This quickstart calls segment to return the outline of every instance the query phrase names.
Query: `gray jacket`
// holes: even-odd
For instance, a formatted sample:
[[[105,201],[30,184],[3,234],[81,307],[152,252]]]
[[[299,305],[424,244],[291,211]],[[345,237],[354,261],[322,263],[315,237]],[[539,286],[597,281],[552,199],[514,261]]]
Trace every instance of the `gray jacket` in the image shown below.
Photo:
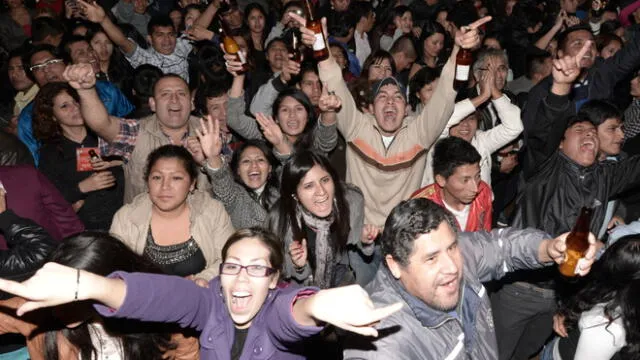
[[[374,245],[367,246],[362,244],[361,239],[362,230],[364,225],[364,198],[362,192],[356,187],[352,185],[344,184],[346,201],[349,207],[350,225],[350,229],[346,252],[335,257],[336,263],[347,265],[351,270],[355,276],[355,281],[362,286],[366,285],[375,275],[380,258],[375,256],[376,249]],[[304,283],[313,272],[308,263],[301,272],[296,271],[288,251],[285,254],[285,261],[283,274],[283,278],[293,280],[299,283]],[[266,227],[277,234],[280,215],[278,209],[278,204],[275,204],[269,214]],[[290,228],[282,240],[284,249],[288,249],[290,244],[294,241]]]
[[[449,360],[475,359],[480,360],[498,359],[498,351],[489,297],[481,282],[502,278],[506,272],[524,268],[537,268],[543,266],[537,259],[539,246],[542,240],[550,237],[545,233],[535,229],[520,230],[508,228],[485,232],[460,233],[459,244],[464,263],[463,288],[461,294],[461,300],[456,310],[458,317],[428,307],[425,303],[406,292],[399,282],[391,274],[386,266],[380,266],[375,279],[366,287],[376,307],[402,302],[404,306],[401,310],[382,320],[378,326],[379,337],[374,340],[354,335],[348,338],[344,348],[344,359],[377,359],[414,360],[418,359]]]

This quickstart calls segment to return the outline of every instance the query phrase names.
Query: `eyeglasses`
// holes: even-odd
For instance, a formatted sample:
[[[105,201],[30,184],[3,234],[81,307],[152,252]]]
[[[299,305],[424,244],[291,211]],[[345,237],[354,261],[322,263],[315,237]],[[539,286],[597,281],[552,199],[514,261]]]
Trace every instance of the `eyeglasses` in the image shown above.
[[[54,59],[56,58],[45,61],[44,63],[43,63],[31,66],[30,69],[31,72],[37,72],[42,71],[47,67],[56,64],[61,63],[64,61],[61,59]]]
[[[252,265],[244,266],[239,264],[231,263],[222,263],[220,266],[220,273],[226,275],[238,275],[242,269],[246,269],[247,274],[252,277],[265,277],[270,275],[276,272],[277,270],[266,266],[260,265]]]

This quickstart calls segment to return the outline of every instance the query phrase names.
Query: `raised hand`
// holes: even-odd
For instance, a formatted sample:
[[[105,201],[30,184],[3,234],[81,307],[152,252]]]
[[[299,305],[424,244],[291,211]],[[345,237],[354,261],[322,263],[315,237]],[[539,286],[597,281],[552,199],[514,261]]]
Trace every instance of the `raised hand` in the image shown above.
[[[90,64],[78,64],[74,65],[68,65],[65,69],[63,73],[63,77],[74,89],[81,90],[91,89],[95,86],[96,80],[95,74],[93,70],[93,66]]]
[[[370,224],[364,224],[363,229],[361,237],[361,242],[366,245],[372,244],[380,233],[380,228],[374,225]]]
[[[302,268],[306,265],[308,256],[308,252],[306,239],[302,239],[302,241],[293,241],[289,246],[289,252],[294,266],[298,268]]]
[[[200,25],[195,24],[197,25],[194,25],[190,28],[185,31],[186,34],[189,39],[195,41],[208,40],[212,39],[214,33],[206,28]]]
[[[547,242],[546,252],[549,257],[558,264],[562,264],[566,258],[566,239],[569,233],[565,233]],[[591,267],[595,261],[596,253],[596,238],[591,232],[588,239],[590,244],[588,249],[581,261],[579,263],[578,275],[583,276],[587,275],[591,269]]]
[[[288,141],[285,137],[279,125],[275,122],[271,116],[268,116],[261,113],[256,113],[256,119],[264,136],[266,140],[270,142],[279,153],[284,155],[286,154],[290,154],[292,150]]]
[[[292,54],[288,54],[287,58],[282,68],[280,76],[281,81],[286,84],[290,81],[292,77],[297,75],[300,73],[301,67],[300,63],[296,62],[297,61],[292,60]]]
[[[477,29],[487,22],[491,21],[492,17],[490,16],[486,16],[466,26],[462,26],[455,34],[455,44],[464,49],[472,49],[478,47],[480,44],[480,37]]]
[[[201,166],[205,165],[206,157],[204,153],[203,154],[203,149],[197,137],[191,136],[187,139],[186,146],[187,150],[191,153],[195,161]]]
[[[388,306],[376,309],[366,291],[358,285],[352,285],[330,289],[321,290],[309,299],[304,305],[307,309],[309,314],[315,319],[324,322],[332,324],[343,329],[367,336],[377,336],[379,332],[372,326],[378,322],[401,309],[403,305],[399,302]]]
[[[487,70],[481,72],[481,78],[479,79],[480,95],[483,97],[484,101],[488,100],[492,95],[493,89],[495,86],[495,75],[491,68],[490,61],[488,61]]]
[[[333,91],[329,91],[325,83],[322,89],[322,94],[318,102],[318,106],[321,112],[336,112],[340,109],[341,105],[341,100]]]
[[[92,22],[97,23],[101,23],[105,20],[106,14],[104,9],[99,5],[95,2],[88,2],[81,0],[77,0],[78,6],[81,13],[83,17]]]
[[[578,77],[581,71],[581,66],[580,64],[582,59],[591,48],[592,42],[588,40],[583,45],[583,46],[576,56],[567,55],[561,58],[553,60],[552,75],[554,83],[561,84],[572,84]]]
[[[243,74],[239,74],[239,72],[242,72],[243,68],[243,63],[237,59],[238,58],[234,55],[230,55],[225,52],[224,57],[227,71],[235,77],[244,76]],[[221,44],[221,47],[224,53],[224,48]]]
[[[289,13],[289,15],[293,20],[302,25],[299,27],[302,37],[302,43],[306,46],[310,48],[312,47],[315,40],[315,36],[313,31],[306,28],[306,18],[300,16],[294,13]],[[322,22],[323,26],[323,30],[325,34],[325,38],[327,36],[326,23],[326,19],[323,18]]]
[[[197,138],[200,142],[204,156],[208,159],[219,157],[222,150],[223,144],[220,132],[220,124],[219,120],[215,120],[208,114],[205,118],[200,119],[200,128],[195,130]]]

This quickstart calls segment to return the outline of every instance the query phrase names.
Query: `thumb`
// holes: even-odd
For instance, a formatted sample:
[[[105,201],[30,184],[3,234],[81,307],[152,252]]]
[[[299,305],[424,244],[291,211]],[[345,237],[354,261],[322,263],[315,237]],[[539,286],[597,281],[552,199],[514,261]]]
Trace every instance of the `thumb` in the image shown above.
[[[28,312],[38,309],[45,306],[44,304],[32,301],[27,301],[29,302],[26,302],[18,308],[16,312],[18,316],[21,316]]]

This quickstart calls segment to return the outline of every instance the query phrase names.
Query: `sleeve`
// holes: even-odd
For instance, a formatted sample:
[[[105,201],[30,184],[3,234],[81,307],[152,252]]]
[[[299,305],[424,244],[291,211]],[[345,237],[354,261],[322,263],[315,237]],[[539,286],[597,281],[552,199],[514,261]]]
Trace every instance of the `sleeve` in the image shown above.
[[[211,228],[215,231],[212,235],[211,241],[213,246],[207,248],[214,251],[206,253],[205,254],[207,265],[205,269],[195,276],[206,280],[210,280],[218,275],[220,265],[222,262],[222,249],[227,240],[235,231],[228,214],[221,203],[215,201],[217,209],[209,209],[215,216],[212,220]]]
[[[62,169],[57,165],[59,161],[54,157],[52,152],[48,151],[46,146],[41,149],[40,165],[39,169],[53,184],[60,192],[65,199],[67,201],[72,204],[83,199],[87,196],[81,192],[78,186],[78,183],[70,183],[69,178],[59,171]]]
[[[640,36],[633,36],[630,41],[626,42],[623,48],[613,56],[605,60],[600,64],[596,66],[595,70],[590,80],[592,84],[590,87],[590,99],[608,99],[612,94],[616,84],[630,74],[640,66]]]
[[[23,109],[19,116],[18,123],[18,127],[17,131],[18,137],[27,147],[31,153],[33,157],[34,161],[37,167],[39,160],[39,152],[38,154],[39,145],[33,133],[32,124],[32,120],[33,102],[27,106]]]
[[[97,304],[93,306],[102,316],[107,317],[125,318],[146,321],[176,323],[183,327],[191,327],[201,332],[216,309],[215,302],[215,292],[219,292],[219,288],[201,288],[190,280],[175,276],[153,274],[127,273],[118,271],[109,275],[110,278],[122,278],[126,284],[126,294],[123,304],[116,310]]]
[[[620,325],[618,319],[611,322],[603,314],[592,320],[599,323],[596,325],[585,326],[582,324],[585,313],[583,313],[580,323],[581,330],[574,358],[577,359],[592,359],[596,360],[603,359],[611,359],[620,350],[625,346],[625,332],[624,327]]]
[[[12,275],[22,275],[34,272],[40,268],[48,258],[50,253],[55,249],[55,245],[51,236],[39,225],[28,219],[20,217],[10,210],[0,213],[0,230],[4,234],[8,246],[8,250],[0,251],[0,274],[4,277],[9,277]]]
[[[128,3],[122,0],[121,0],[112,7],[111,11],[119,22],[127,23],[131,22],[133,17],[134,9],[133,3]]]
[[[486,149],[489,153],[493,153],[501,148],[516,138],[523,131],[523,125],[520,116],[520,109],[514,104],[512,104],[507,96],[503,96],[493,101],[493,103],[502,122],[493,128],[478,134],[478,148]]]
[[[337,124],[328,125],[324,125],[319,119],[313,131],[313,142],[312,146],[314,150],[318,151],[325,154],[331,152],[336,146],[338,141]]]
[[[319,69],[320,80],[342,100],[342,106],[340,110],[337,114],[337,128],[343,135],[348,142],[356,135],[361,127],[369,125],[369,120],[366,115],[359,111],[351,94],[342,76],[341,70],[336,62],[331,62],[326,69]]]
[[[255,119],[244,114],[245,104],[243,97],[239,97],[237,98],[229,98],[227,112],[227,120],[228,126],[244,138],[248,140],[253,139],[265,140],[259,129]]]
[[[130,213],[129,206],[125,205],[118,210],[115,214],[113,218],[109,232],[113,235],[119,240],[133,251],[136,252],[135,245],[135,238],[132,242],[131,239],[132,239],[130,227],[132,223],[128,220]]]
[[[448,135],[448,130],[452,127],[456,125],[466,117],[473,113],[477,109],[473,104],[469,98],[456,102],[455,104],[453,112],[443,132],[447,132]]]
[[[439,80],[431,99],[424,107],[421,112],[414,121],[409,123],[409,131],[416,134],[422,146],[428,149],[433,145],[443,131],[453,112],[455,104],[456,91],[453,89],[453,85],[455,69],[455,54],[452,54],[443,69]]]
[[[100,97],[108,111],[109,115],[116,117],[123,117],[130,113],[135,109],[134,107],[123,93],[115,86],[112,83],[99,81],[99,88],[96,86],[100,90]]]
[[[120,156],[128,161],[135,147],[140,128],[140,121],[124,119],[120,119],[119,133],[113,141],[112,141],[105,147],[106,155],[113,156]]]
[[[276,38],[278,38],[282,36],[284,32],[284,26],[279,20],[272,28],[265,41],[264,44],[269,44],[270,41]]]
[[[618,162],[609,163],[606,165],[612,167],[609,169],[605,168],[606,175],[608,176],[608,181],[610,188],[610,197],[614,197],[625,191],[637,186],[640,185],[640,155],[636,155],[625,160]]]
[[[374,244],[364,245],[361,240],[363,228],[365,223],[364,212],[364,196],[360,189],[354,185],[346,184],[345,186],[347,203],[349,207],[351,228],[348,244],[357,246],[358,250],[365,256],[369,256],[373,255],[374,249]]]
[[[279,77],[280,73],[276,73],[272,79],[261,86],[254,95],[250,105],[250,113],[254,115],[261,113],[271,115],[272,111],[272,106],[279,93],[287,88],[287,85],[283,83]]]
[[[176,46],[174,52],[174,54],[184,58],[186,62],[186,60],[193,47],[190,40],[185,36],[187,35],[181,35],[176,41]]]
[[[128,39],[134,44],[135,48],[131,54],[124,53],[125,57],[129,62],[134,69],[143,64],[152,63],[151,60],[150,53],[145,49],[137,45],[133,39]]]
[[[535,269],[544,266],[538,260],[538,249],[542,241],[551,237],[543,231],[531,228],[521,230],[513,228],[502,228],[488,231],[460,233],[458,243],[464,256],[465,266],[483,282],[500,279],[507,273],[520,269]]]
[[[325,328],[322,326],[304,326],[297,323],[293,316],[293,309],[295,302],[298,298],[311,296],[316,293],[320,289],[312,288],[300,288],[302,289],[287,288],[279,293],[274,301],[273,309],[266,314],[266,321],[269,336],[274,342],[275,346],[281,350],[285,351],[290,349],[291,345],[298,343],[302,340],[317,334]]]
[[[36,170],[38,179],[39,189],[44,210],[52,220],[51,222],[55,227],[56,232],[60,235],[61,239],[84,231],[84,226],[68,202],[62,196],[55,187],[46,177]]]
[[[624,113],[624,139],[628,140],[634,137],[640,133],[640,98],[634,98],[631,104],[627,108]]]

